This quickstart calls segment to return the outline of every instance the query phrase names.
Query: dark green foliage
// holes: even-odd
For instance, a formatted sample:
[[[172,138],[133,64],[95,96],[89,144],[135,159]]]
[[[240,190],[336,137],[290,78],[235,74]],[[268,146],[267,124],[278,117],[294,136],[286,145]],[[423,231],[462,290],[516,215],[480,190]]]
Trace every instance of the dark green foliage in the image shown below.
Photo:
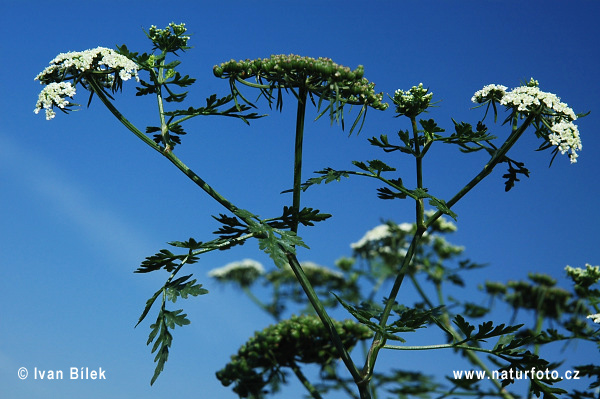
[[[329,337],[329,334],[319,319],[315,316],[294,316],[290,319],[282,321],[266,328],[262,331],[258,332],[240,348],[237,354],[231,357],[231,361],[221,370],[217,372],[217,377],[225,387],[234,384],[233,390],[241,397],[261,398],[267,393],[266,387],[281,378],[281,367],[297,367],[298,363],[315,364],[325,367],[335,361],[339,356]],[[366,327],[348,320],[343,322],[334,321],[334,326],[341,338],[345,348],[350,349],[360,340],[366,339],[372,336],[371,332]]]
[[[270,256],[274,263],[279,267],[284,267],[289,263],[288,256],[291,254],[295,254],[295,246],[309,247],[292,231],[277,229],[265,224],[254,224],[249,227],[250,232],[256,235],[259,241],[259,248]]]
[[[150,326],[151,330],[148,338],[147,345],[154,342],[151,353],[156,353],[154,361],[157,363],[154,374],[151,380],[151,386],[155,381],[163,370],[169,354],[169,349],[172,343],[172,336],[169,330],[173,330],[176,326],[183,326],[191,323],[186,314],[182,314],[182,309],[171,311],[166,309],[166,300],[176,303],[178,296],[186,300],[189,295],[196,296],[207,294],[207,290],[202,288],[202,284],[197,284],[195,279],[187,281],[192,275],[188,275],[179,278],[175,280],[169,279],[165,285],[159,290],[147,301],[146,306],[136,325],[136,327],[144,320],[158,297],[162,294],[162,302],[157,317],[156,322]]]

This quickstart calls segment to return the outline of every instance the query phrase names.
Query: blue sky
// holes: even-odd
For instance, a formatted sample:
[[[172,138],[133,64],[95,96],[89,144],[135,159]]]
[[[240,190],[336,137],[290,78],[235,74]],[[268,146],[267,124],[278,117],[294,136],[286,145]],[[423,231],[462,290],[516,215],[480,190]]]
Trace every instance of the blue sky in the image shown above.
[[[597,133],[600,83],[597,73],[600,4],[592,1],[374,2],[309,1],[287,6],[286,2],[140,2],[134,1],[76,2],[0,1],[1,55],[0,144],[0,276],[2,320],[0,324],[0,382],[3,399],[78,397],[95,398],[164,397],[174,385],[183,396],[235,398],[229,388],[223,388],[213,375],[252,333],[272,322],[238,292],[218,287],[205,274],[212,268],[249,256],[268,263],[253,243],[229,252],[208,255],[191,269],[211,293],[184,303],[192,325],[175,332],[175,342],[165,371],[153,388],[148,385],[154,366],[146,341],[149,323],[133,328],[147,298],[162,284],[164,275],[133,275],[133,271],[145,257],[165,247],[165,242],[193,237],[206,241],[216,226],[210,215],[224,211],[124,128],[95,100],[90,108],[48,120],[32,113],[41,86],[32,80],[58,53],[124,44],[136,52],[150,49],[141,28],[185,21],[195,47],[182,56],[182,70],[198,80],[191,90],[189,105],[202,104],[211,93],[227,94],[228,84],[212,76],[212,66],[223,61],[292,53],[314,57],[324,56],[349,67],[365,65],[365,76],[386,94],[424,82],[441,102],[429,115],[451,130],[451,117],[476,123],[481,110],[470,110],[472,93],[491,82],[513,87],[533,76],[544,90],[556,93],[577,112],[593,111],[578,122],[584,148],[576,165],[560,154],[549,169],[550,152],[533,152],[539,145],[535,137],[526,137],[510,154],[525,163],[532,175],[505,194],[500,169],[456,206],[459,230],[451,240],[467,248],[467,256],[491,266],[473,277],[473,282],[524,278],[529,271],[541,271],[562,279],[564,265],[598,264],[598,183],[600,139]],[[200,120],[190,124],[179,157],[239,206],[264,216],[274,215],[288,199],[278,193],[291,186],[294,110],[291,101],[281,114],[263,105],[259,110],[271,115],[248,126],[234,120]],[[335,216],[316,228],[299,232],[313,250],[300,253],[300,258],[330,265],[338,257],[351,254],[349,245],[382,220],[411,221],[413,204],[378,200],[372,182],[351,179],[340,184],[317,187],[302,198],[305,203]],[[349,168],[351,161],[380,157],[366,142],[369,137],[408,128],[390,112],[370,112],[361,135],[351,137],[325,120],[311,122],[310,109],[305,136],[305,176],[324,167]],[[438,147],[425,162],[425,185],[445,199],[465,184],[486,159],[481,155],[464,156],[454,149]],[[18,367],[67,370],[71,367],[105,368],[108,381],[22,381],[17,378]],[[135,97],[130,81],[116,105],[140,125],[156,123],[155,103]],[[410,186],[412,161],[387,159],[407,171],[405,183]],[[81,90],[74,100],[85,104],[87,99]],[[496,134],[507,133],[499,125]]]

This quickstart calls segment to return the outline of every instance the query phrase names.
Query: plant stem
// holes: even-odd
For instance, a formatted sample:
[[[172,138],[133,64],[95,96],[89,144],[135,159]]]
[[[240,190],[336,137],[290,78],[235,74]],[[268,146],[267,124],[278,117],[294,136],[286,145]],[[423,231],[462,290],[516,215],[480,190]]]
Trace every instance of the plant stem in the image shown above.
[[[337,350],[339,355],[350,373],[357,384],[362,378],[359,373],[350,356],[343,344],[341,339],[332,321],[318,297],[311,284],[301,267],[294,253],[287,252],[286,255],[290,266],[310,302],[330,336],[333,343]],[[367,398],[370,396],[361,396],[361,398]]]
[[[518,129],[514,123],[511,134],[499,149],[495,153],[490,160],[477,175],[454,196],[447,203],[448,208],[450,208],[454,205],[479,183],[492,172],[496,165],[502,161],[504,157],[529,126],[535,118],[535,114],[530,114],[521,125]],[[430,217],[425,224],[429,228],[442,214],[442,212],[438,210],[435,214]]]
[[[304,375],[298,365],[294,362],[293,362],[289,365],[292,370],[296,376],[314,399],[322,399],[322,397],[316,389]]]
[[[379,324],[381,328],[385,328],[388,319],[390,315],[397,296],[405,275],[405,271],[412,259],[418,246],[418,243],[423,233],[417,232],[411,242],[395,280],[383,310]],[[374,367],[379,350],[385,345],[385,338],[379,333],[377,333],[374,338],[370,349],[368,353],[362,373],[362,379],[361,384],[367,385],[372,377]]]
[[[223,206],[246,223],[253,222],[249,212],[237,207],[230,202],[207,183],[199,176],[195,173],[176,156],[172,152],[160,146],[138,129],[121,114],[108,99],[94,80],[90,78],[89,84],[104,104],[119,121],[145,143],[163,155],[205,192]]]
[[[295,140],[294,165],[293,198],[293,202],[292,209],[294,218],[292,223],[291,230],[296,234],[298,230],[301,192],[301,186],[302,182],[301,178],[302,164],[302,155],[303,139],[305,115],[306,108],[307,92],[306,88],[300,87],[299,91],[297,112]]]
[[[387,299],[379,324],[382,329],[385,329],[386,325],[405,275],[406,270],[418,248],[419,241],[427,228],[424,223],[424,207],[423,198],[416,199],[416,221],[417,229],[409,248],[396,277],[394,284]],[[363,369],[363,381],[368,384],[372,376],[375,364],[379,350],[385,345],[386,340],[381,333],[377,333],[374,338]],[[416,157],[417,187],[423,189],[423,179],[422,156],[419,141],[419,134],[416,117],[410,117],[413,131],[415,159]]]
[[[241,287],[243,291],[249,298],[255,304],[264,311],[270,314],[271,314],[269,311],[268,306],[261,302],[259,298],[254,295],[250,288],[246,286]]]
[[[172,145],[169,134],[169,130],[165,120],[164,113],[164,109],[162,93],[162,88],[164,65],[164,58],[165,54],[163,51],[163,59],[160,64],[157,76],[152,69],[150,72],[151,76],[154,81],[156,90],[157,102],[161,127],[161,135],[165,149],[164,152],[171,152],[172,148]]]

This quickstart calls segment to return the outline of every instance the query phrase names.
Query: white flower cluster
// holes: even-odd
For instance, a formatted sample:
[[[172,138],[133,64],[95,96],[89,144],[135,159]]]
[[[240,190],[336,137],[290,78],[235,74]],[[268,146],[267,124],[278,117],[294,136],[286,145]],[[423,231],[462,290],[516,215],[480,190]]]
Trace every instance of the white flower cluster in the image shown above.
[[[561,154],[569,153],[571,163],[576,163],[578,155],[576,151],[580,151],[582,148],[581,140],[577,126],[571,122],[560,122],[551,126],[552,133],[547,136],[551,144],[558,147]]]
[[[444,216],[442,214],[436,221],[433,225],[434,228],[439,231],[444,233],[457,231],[457,226],[453,222],[449,220]],[[437,212],[434,210],[425,210],[425,217],[430,217],[432,216]]]
[[[222,267],[211,270],[208,274],[209,277],[213,277],[219,279],[227,279],[231,277],[234,273],[247,272],[256,273],[254,274],[260,275],[264,274],[265,270],[261,263],[251,259],[245,259],[243,260],[229,263]]]
[[[75,88],[68,82],[61,82],[59,83],[50,83],[40,92],[34,113],[38,114],[40,110],[45,109],[46,117],[47,120],[54,118],[56,114],[52,106],[56,106],[63,109],[71,103],[65,99],[67,97],[72,98],[76,92]]]
[[[45,109],[47,121],[54,118],[56,114],[53,109],[54,106],[63,109],[71,104],[66,98],[73,98],[76,92],[73,83],[62,81],[76,78],[81,73],[90,70],[118,72],[120,78],[124,81],[134,77],[139,81],[137,64],[127,58],[108,48],[99,47],[94,49],[78,52],[61,53],[51,61],[49,66],[36,76],[35,80],[39,80],[41,84],[46,84],[45,88],[41,91],[34,111],[37,115],[41,109]],[[115,78],[111,75],[105,75],[103,85],[110,87]]]
[[[315,272],[321,273],[332,278],[340,279],[344,279],[344,275],[341,272],[322,266],[310,261],[299,262],[304,271],[308,273]]]
[[[572,122],[578,118],[574,111],[565,103],[561,102],[559,97],[552,93],[540,91],[537,80],[531,79],[527,85],[518,87],[508,92],[506,86],[491,84],[476,92],[472,98],[472,102],[481,104],[491,100],[497,101],[501,104],[523,113],[540,112],[548,113],[546,120],[549,124],[552,133],[548,135],[548,141],[559,149],[562,155],[568,152],[571,163],[577,162],[578,153],[582,148],[578,127]]]
[[[507,87],[502,85],[490,84],[485,86],[480,90],[475,93],[471,100],[472,102],[477,103],[483,103],[490,99],[495,99],[500,100],[506,93]]]
[[[388,237],[392,235],[389,226],[386,224],[376,226],[376,227],[366,232],[364,236],[357,242],[350,244],[351,248],[355,250],[359,250],[369,244],[375,242],[377,242]],[[398,229],[406,233],[411,233],[414,225],[410,223],[403,223],[398,225]]]
[[[600,324],[600,313],[596,314],[592,314],[587,316],[588,319],[592,319],[593,322],[596,323]]]
[[[538,86],[520,86],[505,94],[500,101],[501,104],[511,107],[515,107],[519,111],[526,112],[530,112],[534,111],[543,105],[555,112],[555,116],[559,119],[567,119],[571,121],[577,119],[573,110],[566,104],[561,102],[559,98],[555,94],[541,91]]]
[[[61,53],[51,61],[49,66],[34,79],[42,81],[45,77],[50,75],[57,70],[65,70],[72,68],[83,72],[91,69],[96,59],[97,61],[97,67],[104,66],[111,69],[119,70],[119,76],[125,81],[134,77],[139,81],[137,64],[126,57],[109,48],[97,47],[98,48],[77,52]]]
[[[406,115],[410,117],[413,117],[423,112],[428,108],[433,96],[432,92],[428,93],[428,89],[424,88],[421,82],[418,86],[414,86],[406,92],[400,89],[396,89],[393,100],[396,106],[396,112],[401,115]]]
[[[433,93],[426,94],[428,90],[423,87],[423,83],[419,83],[419,86],[413,86],[410,90],[405,92],[399,88],[395,92],[394,98],[399,100],[401,99],[405,102],[409,102],[413,101],[415,97],[417,97],[430,100],[433,96]]]

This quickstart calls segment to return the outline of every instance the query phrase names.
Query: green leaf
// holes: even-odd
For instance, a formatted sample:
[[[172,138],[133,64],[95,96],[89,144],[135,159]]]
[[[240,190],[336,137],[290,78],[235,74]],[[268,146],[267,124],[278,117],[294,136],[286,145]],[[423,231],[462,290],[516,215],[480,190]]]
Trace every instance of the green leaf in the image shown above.
[[[425,189],[418,188],[411,191],[416,199],[424,198],[428,198],[430,206],[436,207],[440,211],[456,220],[457,216],[451,209],[447,206],[445,201],[437,198],[427,193]]]
[[[454,323],[465,336],[467,341],[468,340],[469,340],[473,331],[475,330],[475,327],[470,324],[460,315],[456,315],[456,316],[453,321]]]
[[[144,260],[139,268],[134,273],[146,273],[162,269],[163,268],[168,272],[172,272],[179,265],[175,263],[175,261],[184,259],[187,255],[176,255],[166,249],[162,249],[156,254],[148,257]]]
[[[323,176],[321,176],[308,179],[305,183],[302,184],[302,190],[305,191],[312,185],[319,184],[324,181],[325,185],[334,181],[340,181],[342,177],[348,178],[351,172],[345,171],[338,171],[331,168],[327,168],[320,171],[314,172]]]
[[[381,311],[377,309],[370,308],[368,307],[358,308],[348,303],[339,297],[334,293],[332,293],[342,306],[357,320],[362,324],[368,327],[373,331],[384,334],[385,330],[380,327],[377,323],[370,320],[372,319],[379,319],[381,315]],[[392,339],[400,340],[400,341],[404,342],[403,338],[397,337],[393,337]]]
[[[163,288],[162,288],[156,292],[151,298],[147,300],[145,309],[144,310],[137,323],[134,328],[138,326],[145,318],[146,317],[155,301],[158,297],[163,291]]]
[[[359,168],[365,171],[369,172],[373,171],[363,162],[357,161],[352,161],[352,164]]]
[[[171,282],[167,283],[165,287],[167,299],[174,303],[175,303],[178,297],[185,299],[190,295],[195,296],[204,295],[208,293],[208,290],[204,289],[201,284],[196,284],[197,279],[185,282],[193,275],[187,275],[179,278]]]
[[[300,210],[296,218],[294,216],[292,207],[284,206],[282,216],[268,222],[269,225],[274,228],[290,228],[293,224],[294,220],[297,218],[298,222],[306,226],[314,226],[314,222],[324,221],[332,216],[330,214],[320,213],[319,209],[308,208],[304,208]]]
[[[298,246],[309,248],[294,232],[277,229],[265,224],[260,224],[256,223],[249,226],[250,232],[254,233],[258,239],[260,249],[269,255],[279,269],[284,267],[288,264],[287,255],[289,253],[295,254],[295,247]]]
[[[374,171],[372,170],[377,171],[378,176],[381,172],[391,171],[395,171],[396,169],[392,167],[389,166],[383,162],[379,160],[370,160],[372,161],[368,161],[369,165],[369,170]]]

